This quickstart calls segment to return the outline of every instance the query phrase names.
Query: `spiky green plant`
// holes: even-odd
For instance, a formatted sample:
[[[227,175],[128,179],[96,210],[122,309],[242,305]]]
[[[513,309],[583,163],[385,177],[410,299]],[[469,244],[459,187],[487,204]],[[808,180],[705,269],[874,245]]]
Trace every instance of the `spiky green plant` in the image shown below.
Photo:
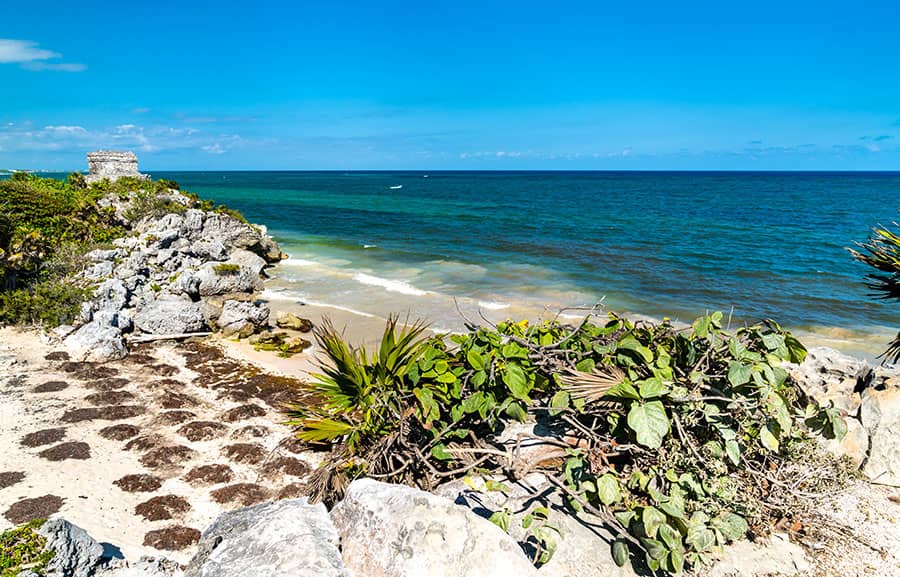
[[[882,299],[891,299],[900,301],[900,235],[889,230],[885,227],[875,227],[866,243],[856,243],[862,252],[853,249],[849,249],[855,258],[876,270],[867,275],[867,286],[873,290],[875,296]],[[887,360],[894,363],[900,361],[900,333],[898,333],[882,356]],[[900,224],[893,222],[894,227],[900,229]]]
[[[385,435],[402,420],[402,413],[413,395],[407,375],[410,364],[416,361],[421,351],[426,326],[420,322],[399,326],[398,317],[392,316],[387,322],[377,354],[371,356],[364,347],[355,347],[348,344],[341,333],[327,320],[316,330],[315,337],[323,353],[322,374],[314,375],[313,391],[322,403],[315,407],[293,405],[288,408],[289,424],[297,427],[297,438],[314,442],[342,440],[352,454],[360,442]]]

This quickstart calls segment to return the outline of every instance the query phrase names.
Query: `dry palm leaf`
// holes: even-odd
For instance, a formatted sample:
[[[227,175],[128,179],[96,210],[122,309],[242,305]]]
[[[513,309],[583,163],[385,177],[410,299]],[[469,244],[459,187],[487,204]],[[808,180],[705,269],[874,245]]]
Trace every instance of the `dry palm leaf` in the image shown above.
[[[625,372],[616,367],[596,367],[590,373],[569,369],[559,376],[564,388],[569,394],[572,399],[583,399],[585,403],[597,402],[605,396],[610,389],[626,380]]]

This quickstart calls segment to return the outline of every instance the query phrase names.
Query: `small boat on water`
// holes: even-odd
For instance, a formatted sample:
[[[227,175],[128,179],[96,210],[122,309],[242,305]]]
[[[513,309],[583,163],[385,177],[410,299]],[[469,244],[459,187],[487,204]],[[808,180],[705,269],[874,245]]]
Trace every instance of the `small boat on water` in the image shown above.
[[[395,186],[390,186],[390,189],[394,190],[398,189],[402,189],[403,187],[403,185],[393,185]]]

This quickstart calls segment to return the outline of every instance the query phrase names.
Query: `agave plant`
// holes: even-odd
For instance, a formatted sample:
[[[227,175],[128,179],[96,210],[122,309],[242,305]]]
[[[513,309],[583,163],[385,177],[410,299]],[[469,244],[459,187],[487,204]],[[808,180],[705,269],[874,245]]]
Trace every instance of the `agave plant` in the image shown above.
[[[872,272],[867,275],[867,286],[874,291],[875,295],[883,299],[891,299],[900,301],[900,235],[885,228],[881,227],[874,229],[867,242],[856,244],[863,252],[849,249],[856,259],[874,268],[877,272]],[[898,333],[882,356],[890,362],[897,363],[900,359],[900,333]],[[900,228],[895,221],[894,226]]]
[[[343,441],[352,454],[362,441],[386,435],[401,421],[412,394],[407,375],[410,364],[416,361],[421,352],[426,325],[420,322],[399,326],[398,317],[392,316],[388,320],[376,355],[371,356],[364,347],[352,347],[327,319],[316,331],[315,337],[324,354],[320,361],[323,373],[314,375],[313,393],[321,399],[321,405],[314,407],[292,405],[288,407],[289,425],[296,426],[298,439],[314,442],[329,441]]]

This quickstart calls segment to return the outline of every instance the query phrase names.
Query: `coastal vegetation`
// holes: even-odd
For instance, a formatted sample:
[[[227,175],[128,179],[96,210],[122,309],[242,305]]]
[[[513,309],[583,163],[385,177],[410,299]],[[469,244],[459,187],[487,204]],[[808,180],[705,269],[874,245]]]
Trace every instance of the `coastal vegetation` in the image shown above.
[[[507,483],[539,471],[572,515],[593,515],[616,531],[610,553],[620,566],[631,560],[657,570],[676,574],[709,561],[720,546],[748,535],[766,535],[777,522],[800,523],[815,497],[847,477],[844,464],[821,455],[810,441],[816,435],[841,439],[847,428],[838,410],[809,400],[783,367],[784,362],[801,363],[807,354],[802,344],[772,321],[728,332],[721,312],[698,318],[689,329],[677,329],[669,323],[631,322],[612,313],[604,324],[585,321],[574,327],[556,322],[505,322],[487,328],[470,325],[466,334],[426,338],[424,324],[401,325],[396,317],[389,319],[377,352],[351,346],[328,322],[315,335],[328,361],[312,386],[321,403],[290,406],[289,415],[300,440],[334,443],[333,454],[311,479],[312,497],[335,503],[353,478],[367,476],[431,490],[455,478],[502,493]],[[547,507],[536,507],[521,522],[537,542],[533,560],[540,565],[552,554],[555,528],[547,522]],[[496,510],[490,519],[506,530],[512,522],[508,511]]]
[[[891,231],[886,227],[878,227],[874,228],[868,240],[863,243],[857,243],[860,251],[849,249],[855,258],[875,270],[867,275],[867,285],[877,298],[900,301],[900,226],[895,221],[894,225],[895,231]],[[900,362],[900,333],[898,333],[882,356],[889,362],[895,363]]]

